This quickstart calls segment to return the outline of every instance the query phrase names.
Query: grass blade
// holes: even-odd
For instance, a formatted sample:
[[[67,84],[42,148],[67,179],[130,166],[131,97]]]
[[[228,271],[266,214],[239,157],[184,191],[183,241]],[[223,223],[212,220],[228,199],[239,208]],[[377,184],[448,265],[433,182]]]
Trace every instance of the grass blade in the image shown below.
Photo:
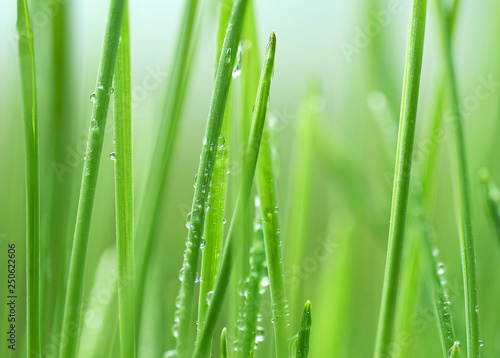
[[[247,279],[248,287],[244,292],[240,293],[243,302],[242,303],[238,321],[238,338],[236,348],[237,352],[236,356],[242,358],[253,357],[254,351],[258,342],[262,335],[262,329],[258,327],[258,316],[264,287],[262,285],[263,278],[266,270],[264,265],[266,260],[265,253],[263,233],[260,216],[255,221],[254,227],[255,227],[253,243],[250,252],[250,265],[249,274]],[[260,206],[256,202],[256,209],[260,210]]]
[[[476,260],[472,227],[471,208],[471,202],[469,188],[468,167],[466,157],[466,148],[461,115],[460,113],[458,91],[456,80],[453,60],[451,52],[451,44],[450,25],[446,17],[442,0],[438,0],[437,4],[440,23],[440,27],[443,44],[443,53],[451,96],[451,104],[453,116],[453,120],[452,124],[454,132],[455,142],[455,155],[453,159],[455,161],[456,177],[458,182],[456,188],[456,201],[459,206],[459,221],[461,241],[463,278],[464,284],[466,325],[467,341],[467,356],[470,358],[480,357],[478,300],[477,293]]]
[[[237,51],[246,4],[246,0],[238,0],[233,7],[219,61],[209,115],[207,123],[201,156],[197,177],[190,218],[188,222],[189,229],[181,277],[181,286],[177,301],[177,309],[174,328],[174,335],[177,339],[177,354],[181,357],[188,356],[190,352],[190,338],[191,316],[193,309],[194,288],[200,250],[204,228],[206,210],[210,208],[207,204],[209,190],[213,172],[213,163],[215,162],[218,143],[221,132],[224,112]]]
[[[125,0],[111,0],[97,79],[95,92],[91,97],[93,105],[82,178],[70,266],[67,291],[64,310],[62,332],[76,331],[79,323],[89,235],[98,174],[110,96],[122,20],[122,16],[125,5]],[[59,358],[74,358],[78,334],[73,334],[61,335],[59,351]]]
[[[296,353],[295,358],[307,358],[309,351],[309,343],[310,331],[312,323],[311,312],[311,306],[310,301],[307,301],[304,306],[300,324],[300,327],[296,344]]]
[[[200,279],[200,288],[198,308],[198,334],[200,333],[203,325],[203,317],[205,317],[208,306],[206,296],[213,290],[220,261],[220,254],[222,250],[222,242],[224,229],[228,171],[229,149],[230,122],[231,118],[231,88],[230,90],[225,109],[222,127],[217,150],[217,156],[215,160],[212,184],[210,188],[211,196],[210,203],[212,208],[207,212],[205,222],[204,237],[206,241],[202,256],[202,263]],[[220,5],[217,52],[220,54],[222,50],[225,32],[230,16],[232,1],[227,4],[221,0]]]
[[[135,236],[142,239],[137,241],[137,299],[136,303],[139,308],[139,314],[141,309],[147,270],[149,263],[153,261],[152,256],[159,235],[157,235],[158,224],[161,220],[162,208],[162,201],[166,187],[166,183],[171,169],[170,165],[172,160],[184,103],[186,90],[188,85],[191,72],[191,59],[194,46],[195,28],[198,0],[188,0],[186,2],[177,44],[174,52],[175,56],[170,73],[171,77],[165,95],[165,102],[155,144],[148,171],[147,180],[141,203],[141,208]]]
[[[221,358],[227,358],[228,356],[227,334],[227,330],[226,327],[224,327],[221,333],[221,346],[220,351],[221,349]]]
[[[261,144],[261,152],[257,170],[257,183],[261,206],[261,215],[263,224],[266,254],[268,265],[271,297],[274,325],[276,352],[277,357],[281,357],[286,356],[288,349],[288,302],[286,298],[282,248],[278,218],[275,182],[272,164],[271,151],[269,140],[269,133],[265,131],[263,140]]]
[[[406,62],[401,109],[400,122],[396,160],[390,226],[388,247],[381,308],[380,312],[375,351],[375,358],[383,357],[391,342],[393,329],[402,251],[405,224],[410,181],[411,165],[419,91],[425,29],[427,0],[414,0],[412,10]]]
[[[479,174],[480,182],[484,190],[486,202],[488,210],[490,217],[498,238],[500,241],[500,190],[497,184],[490,175],[489,171],[486,169],[482,169]]]
[[[115,196],[116,228],[118,259],[118,283],[119,323],[121,354],[122,358],[135,358],[135,319],[134,260],[134,247],[133,182],[132,159],[132,122],[131,89],[130,43],[129,30],[128,1],[124,11],[114,77],[114,121],[115,151],[113,155],[115,171]]]
[[[275,33],[271,33],[271,37],[266,49],[266,55],[262,71],[255,105],[255,109],[253,113],[252,125],[245,158],[243,164],[242,187],[237,200],[236,207],[228,232],[225,245],[223,252],[223,257],[218,277],[212,294],[208,311],[204,322],[204,326],[193,357],[203,357],[205,348],[213,335],[217,319],[220,312],[231,274],[233,257],[234,234],[233,231],[238,229],[243,221],[243,215],[250,194],[258,158],[261,141],[269,100],[269,94],[274,64],[276,41]]]
[[[33,34],[33,30],[26,0],[17,0],[17,29],[19,36],[18,45],[22,95],[24,128],[25,136],[25,153],[26,217],[26,261],[27,271],[26,275],[27,289],[27,351],[30,356],[41,356],[40,329],[40,185],[39,162],[39,142],[37,102],[35,60]]]

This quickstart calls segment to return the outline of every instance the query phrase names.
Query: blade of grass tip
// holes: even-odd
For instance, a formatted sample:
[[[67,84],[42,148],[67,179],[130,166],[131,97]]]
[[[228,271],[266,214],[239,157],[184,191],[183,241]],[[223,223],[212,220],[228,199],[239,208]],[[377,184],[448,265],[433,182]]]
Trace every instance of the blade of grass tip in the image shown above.
[[[426,0],[414,0],[413,2],[407,52],[401,109],[400,122],[394,180],[388,248],[381,307],[377,332],[375,351],[375,358],[383,357],[391,342],[397,295],[406,215],[409,189],[412,156],[419,91],[426,17]]]
[[[459,342],[458,341],[454,343],[454,344],[450,350],[449,354],[449,358],[460,358]]]
[[[485,197],[487,205],[491,220],[497,235],[498,239],[500,239],[500,190],[496,182],[491,177],[489,171],[484,168],[479,171],[479,179],[485,193]]]
[[[307,301],[304,306],[302,315],[300,323],[300,327],[296,344],[296,351],[295,358],[307,358],[309,353],[309,343],[310,331],[312,323],[311,310],[311,306],[310,301]]]
[[[194,50],[196,17],[198,6],[198,0],[186,1],[177,44],[174,52],[175,56],[170,73],[171,77],[165,93],[165,102],[162,114],[162,120],[158,129],[153,153],[146,178],[146,183],[140,206],[141,208],[135,236],[142,239],[136,241],[137,255],[136,303],[138,307],[138,319],[140,319],[140,312],[142,305],[146,275],[149,263],[153,261],[152,256],[159,235],[157,235],[158,223],[162,222],[160,215],[162,215],[161,205],[165,190],[169,186],[165,184],[167,180],[180,125],[182,110],[184,106],[186,89],[191,75],[191,64]]]
[[[128,5],[127,1],[124,11],[114,77],[114,144],[115,152],[110,155],[114,161],[115,173],[115,200],[116,222],[116,234],[118,257],[118,279],[119,283],[118,291],[120,344],[122,358],[130,358],[135,357],[135,310],[134,270],[133,199],[132,141],[131,77],[129,25]]]
[[[242,299],[237,325],[238,331],[237,343],[235,348],[236,352],[236,357],[242,358],[253,357],[254,351],[257,347],[257,345],[263,338],[263,329],[258,326],[258,317],[263,294],[267,283],[265,275],[266,270],[264,265],[266,260],[265,253],[263,233],[260,215],[260,205],[256,199],[255,209],[259,211],[254,223],[254,235],[252,247],[250,251],[250,266],[248,278],[244,282],[244,286],[238,292]]]
[[[207,201],[213,173],[213,165],[215,161],[222,125],[224,112],[237,51],[245,8],[246,0],[237,0],[234,5],[229,22],[219,61],[205,134],[196,182],[190,218],[187,223],[188,227],[188,235],[180,277],[181,281],[181,286],[176,304],[177,308],[173,330],[177,342],[176,346],[177,354],[181,357],[190,355],[191,332],[190,332],[193,307],[195,280],[197,273],[198,260],[205,221],[205,213],[210,207]]]
[[[227,358],[228,356],[227,334],[227,330],[226,327],[224,327],[221,333],[221,344],[220,348],[221,352],[221,358]]]
[[[35,62],[33,30],[26,0],[17,0],[17,29],[19,36],[19,58],[21,81],[25,143],[26,224],[26,251],[27,313],[27,351],[29,355],[41,356],[40,329],[40,189],[39,166],[39,142]]]
[[[288,350],[288,331],[289,319],[288,302],[286,298],[283,261],[282,245],[279,226],[275,182],[272,164],[271,144],[269,141],[269,133],[265,130],[260,152],[261,152],[257,169],[257,184],[260,200],[267,261],[268,265],[270,289],[274,324],[275,346],[277,357],[285,357]]]
[[[209,293],[213,288],[219,266],[225,220],[224,220],[226,200],[229,151],[228,147],[229,143],[231,112],[231,87],[225,109],[222,127],[217,150],[217,156],[215,160],[212,184],[210,188],[211,197],[210,200],[211,209],[206,213],[204,234],[205,244],[202,255],[202,263],[200,279],[200,288],[198,308],[198,335],[200,334],[208,305],[206,298]],[[218,36],[217,53],[221,53],[226,29],[229,21],[232,1],[220,1],[220,6]],[[211,346],[207,348],[207,353],[211,352]]]
[[[218,316],[220,312],[230,279],[232,269],[233,255],[238,254],[233,252],[234,238],[234,231],[240,226],[243,221],[243,216],[251,191],[252,184],[255,173],[266,115],[269,102],[269,95],[274,63],[276,43],[276,38],[273,31],[266,49],[266,54],[260,80],[253,114],[252,125],[246,150],[246,154],[243,164],[242,186],[237,201],[236,206],[227,235],[221,265],[214,289],[210,299],[209,309],[204,320],[204,326],[193,357],[203,358],[205,354],[204,350],[213,335]]]
[[[63,333],[73,332],[78,330],[85,272],[90,228],[97,181],[107,115],[111,93],[111,89],[121,27],[123,10],[125,6],[125,0],[111,0],[97,79],[95,92],[91,96],[93,105],[83,171],[73,244],[64,310],[62,330]],[[59,358],[74,358],[78,334],[61,334],[59,353]]]
[[[442,0],[437,0],[437,5],[440,23],[440,27],[442,42],[443,54],[451,98],[451,104],[453,116],[452,129],[454,131],[455,143],[455,154],[452,159],[455,161],[455,175],[457,182],[455,187],[456,201],[459,206],[459,221],[461,241],[463,278],[464,285],[466,325],[467,345],[467,356],[470,358],[475,358],[480,356],[478,299],[477,292],[476,262],[473,233],[472,229],[471,202],[469,190],[469,185],[468,168],[466,156],[466,147],[463,126],[459,104],[458,89],[455,75],[454,64],[451,52],[451,46],[450,25],[446,20],[444,9]]]

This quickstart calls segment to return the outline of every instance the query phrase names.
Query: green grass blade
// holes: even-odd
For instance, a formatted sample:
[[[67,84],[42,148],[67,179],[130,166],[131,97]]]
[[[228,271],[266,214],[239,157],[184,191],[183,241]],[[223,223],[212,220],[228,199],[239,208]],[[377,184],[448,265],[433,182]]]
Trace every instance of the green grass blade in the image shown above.
[[[425,29],[427,0],[414,0],[412,8],[411,21],[405,70],[398,142],[395,171],[387,258],[381,307],[378,326],[375,353],[376,358],[383,357],[391,342],[397,295],[405,224],[410,181],[411,165],[419,91]]]
[[[116,228],[118,259],[118,273],[119,289],[118,293],[121,358],[135,358],[135,313],[136,309],[135,305],[134,274],[134,247],[133,182],[132,159],[132,122],[131,89],[130,42],[129,34],[128,2],[124,11],[114,77],[114,145],[115,151],[113,155],[115,171],[115,196]]]
[[[204,317],[208,308],[208,304],[206,298],[209,292],[213,290],[220,261],[220,254],[222,250],[222,242],[224,229],[228,170],[230,125],[231,115],[231,88],[226,105],[221,132],[221,136],[217,150],[217,156],[215,160],[212,184],[210,188],[211,195],[210,202],[211,208],[206,214],[204,234],[205,244],[202,255],[202,263],[200,279],[200,290],[198,308],[198,335],[201,331]],[[220,54],[222,50],[225,32],[230,17],[232,1],[226,2],[220,0],[220,6],[217,48],[217,53]]]
[[[95,92],[91,97],[93,105],[83,171],[71,259],[67,291],[64,309],[62,332],[76,331],[79,323],[88,245],[92,214],[104,135],[114,70],[122,20],[122,16],[125,5],[125,0],[111,0],[97,79]],[[59,350],[59,358],[74,358],[77,341],[77,334],[66,336],[62,335]]]
[[[208,195],[213,173],[213,164],[216,158],[217,148],[221,132],[224,113],[227,98],[241,32],[242,22],[245,10],[246,0],[240,0],[235,2],[230,18],[224,42],[221,53],[215,81],[213,94],[205,134],[198,172],[196,179],[195,190],[189,222],[188,235],[181,277],[181,286],[177,301],[177,309],[174,328],[174,335],[177,339],[177,354],[182,357],[190,355],[192,317],[195,279],[197,272],[198,261],[204,228],[206,211],[210,208],[208,204]]]
[[[266,55],[261,75],[255,106],[245,159],[243,161],[242,187],[236,203],[236,207],[228,232],[225,245],[220,269],[213,292],[211,296],[209,308],[204,322],[204,326],[193,357],[203,357],[205,348],[213,335],[218,316],[222,307],[224,298],[229,282],[231,274],[233,260],[234,230],[237,230],[243,222],[243,216],[249,197],[255,172],[269,100],[269,94],[274,64],[276,41],[275,33],[272,33],[266,49]]]
[[[271,143],[269,143],[269,133],[265,131],[263,140],[261,144],[261,152],[257,170],[257,183],[261,206],[261,213],[263,226],[267,261],[268,265],[273,318],[274,322],[275,345],[277,357],[281,357],[286,356],[288,349],[288,304],[286,297],[285,286],[282,247],[278,218],[277,204],[275,182],[274,174],[272,164]]]
[[[472,229],[471,204],[467,161],[466,156],[466,147],[462,119],[460,113],[458,91],[451,49],[450,25],[446,19],[442,0],[437,0],[441,34],[443,43],[443,53],[451,96],[451,104],[453,116],[452,130],[454,130],[455,144],[455,154],[452,159],[455,161],[456,179],[458,182],[456,188],[456,202],[459,207],[459,221],[461,241],[463,277],[464,285],[467,344],[467,358],[480,357],[478,300],[477,291],[476,260],[473,233]]]
[[[304,306],[300,324],[300,327],[296,344],[296,353],[295,358],[307,358],[309,351],[309,343],[310,331],[312,323],[311,310],[311,306],[310,301],[307,301]]]
[[[455,342],[451,349],[449,353],[449,358],[460,358],[459,341]]]
[[[191,72],[191,61],[194,44],[196,19],[198,0],[188,0],[186,2],[175,52],[175,56],[170,73],[171,77],[165,95],[165,102],[154,148],[146,179],[145,191],[141,199],[141,208],[135,236],[141,239],[136,242],[137,252],[137,299],[136,303],[141,311],[147,269],[149,264],[152,260],[152,254],[158,238],[158,223],[162,221],[162,200],[167,187],[166,183],[171,169],[171,165],[185,100],[185,95]]]
[[[26,0],[17,0],[17,29],[19,36],[18,45],[22,95],[24,128],[25,136],[25,174],[26,196],[26,261],[27,303],[27,351],[30,356],[41,356],[40,309],[40,185],[39,162],[39,144],[36,81],[35,60],[33,34],[33,30]]]
[[[227,331],[226,327],[224,327],[221,333],[221,348],[220,346],[221,354],[221,358],[227,358],[228,356],[228,352],[227,335]]]
[[[500,241],[500,190],[497,184],[490,175],[489,171],[486,169],[482,169],[479,174],[480,183],[484,190],[487,207],[490,217],[498,238]]]
[[[250,252],[250,266],[248,278],[244,282],[248,284],[247,288],[243,288],[244,292],[240,292],[242,303],[237,324],[238,328],[238,342],[235,348],[237,349],[236,356],[242,358],[253,357],[254,351],[258,342],[258,336],[262,336],[261,328],[258,327],[258,316],[261,304],[262,296],[261,290],[266,289],[261,285],[266,270],[264,265],[266,260],[263,233],[260,216],[260,214],[254,225],[255,229],[253,243]],[[257,202],[256,209],[261,210]]]

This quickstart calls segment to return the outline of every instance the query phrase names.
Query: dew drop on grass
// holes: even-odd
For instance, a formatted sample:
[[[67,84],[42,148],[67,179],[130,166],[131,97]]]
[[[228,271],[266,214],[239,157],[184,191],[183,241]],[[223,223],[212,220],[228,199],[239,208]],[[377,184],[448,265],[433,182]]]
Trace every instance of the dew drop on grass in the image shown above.
[[[440,262],[437,265],[437,271],[439,275],[443,275],[445,271],[444,264]]]
[[[191,212],[187,214],[186,218],[186,222],[185,224],[187,229],[188,227],[188,230],[191,226]]]
[[[104,87],[102,83],[100,82],[98,82],[98,89],[103,89]]]
[[[481,348],[484,347],[484,341],[483,340],[479,340],[479,345]]]
[[[193,187],[196,188],[196,183],[198,176],[197,174],[196,174],[193,179]]]
[[[90,98],[91,102],[95,103],[96,101],[96,95],[94,91],[90,96]]]
[[[242,51],[243,53],[241,42],[238,47],[236,64],[233,70],[232,75],[233,78],[236,78],[240,76],[241,72],[242,56]]]
[[[209,211],[211,207],[211,204],[208,202],[206,202],[205,205],[205,211]]]
[[[222,222],[224,226],[226,223],[226,218],[223,218],[223,222]]]
[[[218,149],[220,149],[224,147],[225,143],[225,137],[221,136],[218,139]]]
[[[113,162],[115,159],[115,152],[111,152],[109,158],[110,156],[110,158]]]
[[[210,305],[211,304],[212,294],[213,296],[213,291],[209,291],[206,296],[206,301],[207,305]]]
[[[171,358],[177,356],[177,352],[174,348],[174,350],[170,350],[165,352],[164,357],[165,358]],[[174,335],[175,337],[175,332]]]
[[[112,86],[110,89],[110,92],[108,93],[113,94],[114,93],[114,89]]]
[[[181,283],[184,279],[184,267],[182,267],[179,272],[179,281],[181,281]]]
[[[203,249],[206,245],[206,239],[202,237],[201,243],[200,245],[200,249]]]
[[[225,57],[226,56],[225,60],[227,64],[231,63],[231,52],[232,52],[231,48],[228,48],[226,52],[226,53]]]
[[[90,175],[90,169],[88,168],[85,169],[85,174],[86,176]]]

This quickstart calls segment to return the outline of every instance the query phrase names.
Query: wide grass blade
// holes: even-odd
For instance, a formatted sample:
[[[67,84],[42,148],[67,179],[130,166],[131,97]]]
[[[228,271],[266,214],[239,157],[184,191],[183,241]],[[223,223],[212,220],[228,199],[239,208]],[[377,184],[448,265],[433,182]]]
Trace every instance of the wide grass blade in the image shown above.
[[[205,214],[210,208],[208,197],[221,130],[226,102],[240,38],[243,18],[246,4],[246,0],[238,0],[233,7],[219,61],[205,134],[198,172],[196,179],[193,201],[189,219],[187,223],[188,227],[188,235],[181,276],[181,286],[177,300],[177,309],[174,327],[174,335],[177,339],[177,354],[181,357],[190,355],[192,317],[194,293],[200,247],[204,230]]]
[[[226,205],[229,150],[230,122],[231,118],[231,88],[230,88],[224,114],[223,122],[217,150],[217,155],[215,160],[212,184],[210,188],[211,195],[210,200],[211,209],[206,214],[204,234],[205,245],[203,250],[200,280],[200,288],[198,308],[198,335],[201,331],[204,317],[208,308],[207,296],[214,286],[220,261],[225,220],[225,209]],[[228,24],[232,6],[232,1],[226,2],[220,0],[220,7],[217,46],[217,53],[221,54],[226,29]]]
[[[404,79],[399,131],[394,180],[388,248],[381,307],[378,326],[375,353],[376,358],[383,357],[391,342],[394,323],[398,286],[408,198],[409,193],[412,156],[419,91],[425,29],[427,0],[414,0],[413,2]]]
[[[141,239],[136,241],[137,259],[137,294],[136,303],[138,307],[138,317],[140,316],[147,272],[150,262],[154,261],[152,255],[159,236],[157,231],[159,227],[158,223],[162,222],[162,205],[167,182],[171,168],[171,164],[180,126],[186,91],[188,86],[191,73],[191,64],[195,46],[196,22],[198,6],[198,0],[187,0],[185,6],[176,47],[174,52],[175,56],[170,73],[170,79],[165,94],[164,107],[154,146],[153,154],[147,172],[145,189],[140,202],[141,208],[135,236]]]
[[[114,161],[115,173],[115,206],[118,261],[118,278],[119,286],[118,293],[121,358],[135,358],[135,313],[136,309],[135,305],[134,274],[134,223],[132,153],[132,116],[130,46],[129,29],[128,1],[124,11],[114,77],[114,144],[115,152],[110,155]]]
[[[476,259],[472,225],[472,218],[468,168],[466,153],[466,147],[457,85],[451,48],[450,24],[447,19],[442,0],[437,0],[439,18],[442,41],[443,54],[451,98],[451,104],[453,117],[452,128],[454,132],[455,154],[452,159],[455,163],[456,193],[456,202],[459,207],[459,227],[461,239],[462,261],[465,302],[465,307],[467,342],[467,358],[475,358],[480,356],[478,299],[477,292]]]
[[[27,351],[30,356],[41,356],[40,309],[40,185],[39,162],[39,141],[37,103],[35,59],[32,25],[26,0],[17,0],[17,29],[19,36],[18,44],[20,69],[25,140],[25,174],[26,196],[26,246],[27,318]]]
[[[122,20],[122,16],[125,5],[125,0],[111,0],[96,85],[95,91],[91,96],[93,105],[86,150],[80,193],[68,282],[63,319],[62,332],[68,332],[78,330],[83,290],[83,286],[87,255],[89,235],[103,142],[105,128],[110,97],[112,92],[112,83]],[[61,335],[59,351],[59,358],[74,358],[78,335],[74,334]]]
[[[261,152],[257,169],[257,183],[261,207],[261,215],[263,224],[266,254],[268,266],[274,328],[276,352],[277,357],[286,356],[288,349],[288,329],[289,321],[288,302],[286,298],[282,248],[278,218],[278,208],[276,196],[275,179],[272,165],[271,142],[270,144],[269,132],[265,132],[260,151]]]
[[[307,358],[309,351],[309,343],[310,331],[312,323],[311,310],[311,304],[308,300],[304,306],[302,315],[300,323],[300,327],[296,344],[296,353],[295,358]]]
[[[205,348],[213,335],[218,316],[220,312],[231,274],[233,260],[234,230],[237,230],[243,222],[243,215],[250,195],[262,138],[269,100],[269,95],[274,63],[276,43],[275,33],[271,33],[271,37],[266,49],[266,53],[253,114],[252,124],[245,157],[243,163],[242,187],[237,199],[236,206],[226,239],[220,271],[212,294],[210,300],[210,304],[204,322],[204,328],[198,341],[195,352],[194,357],[203,357]]]

